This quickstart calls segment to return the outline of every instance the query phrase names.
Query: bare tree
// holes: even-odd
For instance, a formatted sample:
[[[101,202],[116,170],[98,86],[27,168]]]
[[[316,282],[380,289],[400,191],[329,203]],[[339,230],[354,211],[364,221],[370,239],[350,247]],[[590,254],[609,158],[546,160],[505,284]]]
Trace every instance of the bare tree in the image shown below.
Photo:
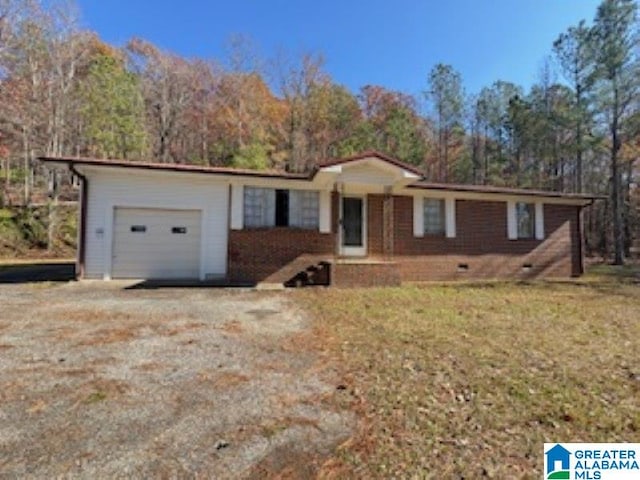
[[[327,82],[328,77],[324,71],[324,58],[320,54],[304,53],[298,62],[286,54],[281,52],[279,56],[273,62],[273,75],[277,80],[279,92],[285,100],[289,109],[287,127],[289,158],[289,169],[295,171],[302,171],[307,169],[313,161],[309,154],[309,139],[306,133],[306,128],[309,121],[308,108],[308,102],[311,90],[314,86]]]
[[[133,72],[140,77],[147,110],[150,133],[150,137],[155,140],[154,157],[163,162],[172,162],[183,163],[187,160],[181,155],[181,146],[184,142],[186,113],[195,96],[194,79],[192,64],[186,60],[172,54],[161,51],[150,43],[140,39],[134,38],[128,44],[126,48],[129,55],[129,64]]]

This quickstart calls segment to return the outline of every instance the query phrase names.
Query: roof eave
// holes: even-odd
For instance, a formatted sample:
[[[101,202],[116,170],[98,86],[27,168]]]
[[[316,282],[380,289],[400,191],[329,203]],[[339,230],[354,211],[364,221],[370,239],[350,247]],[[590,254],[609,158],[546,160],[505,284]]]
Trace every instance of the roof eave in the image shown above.
[[[53,165],[63,165],[68,167],[75,165],[89,167],[96,167],[134,169],[155,171],[176,172],[190,174],[202,174],[226,176],[239,176],[293,180],[299,180],[306,181],[313,177],[309,174],[301,174],[273,172],[257,171],[236,169],[230,168],[202,167],[173,164],[165,164],[119,161],[121,160],[103,160],[67,157],[60,158],[46,157],[39,157],[38,160]]]
[[[553,198],[567,200],[572,200],[579,202],[594,203],[592,201],[606,199],[607,197],[602,195],[566,193],[560,192],[503,188],[498,187],[494,188],[488,187],[474,188],[474,186],[443,184],[414,184],[407,187],[411,189],[424,190],[433,190],[466,193],[494,195],[507,196],[532,197]]]

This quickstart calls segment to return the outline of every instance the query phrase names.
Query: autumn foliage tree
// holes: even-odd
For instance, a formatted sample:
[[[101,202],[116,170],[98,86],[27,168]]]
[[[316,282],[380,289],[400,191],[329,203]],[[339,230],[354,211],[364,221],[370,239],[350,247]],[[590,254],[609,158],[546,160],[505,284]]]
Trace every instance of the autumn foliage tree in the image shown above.
[[[35,160],[40,155],[71,155],[307,172],[324,159],[375,149],[420,167],[430,181],[486,184],[576,192],[607,193],[611,201],[594,206],[586,216],[588,251],[597,250],[621,263],[638,234],[637,185],[640,126],[640,86],[637,5],[631,0],[603,0],[591,25],[586,20],[561,32],[549,49],[554,59],[545,61],[538,80],[527,89],[502,79],[467,95],[462,76],[450,65],[425,66],[426,92],[421,98],[378,85],[366,85],[354,92],[329,75],[320,52],[280,53],[265,59],[247,36],[232,36],[225,57],[213,59],[185,58],[136,37],[121,48],[103,43],[96,34],[80,28],[71,0],[0,0],[0,161],[3,204],[43,202],[58,181]]]

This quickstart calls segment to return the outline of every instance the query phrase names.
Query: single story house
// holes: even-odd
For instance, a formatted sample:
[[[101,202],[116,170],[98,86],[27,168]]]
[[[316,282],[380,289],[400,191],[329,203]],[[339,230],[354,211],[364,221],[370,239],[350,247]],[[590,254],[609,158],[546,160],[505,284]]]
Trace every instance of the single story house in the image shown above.
[[[374,151],[322,163],[309,174],[252,171],[227,168],[76,158],[40,158],[49,167],[65,167],[82,180],[78,265],[78,277],[92,279],[141,278],[220,280],[232,283],[272,283],[290,285],[321,283],[343,286],[358,285],[394,285],[406,281],[418,281],[486,278],[568,277],[583,274],[581,209],[593,202],[594,196],[485,186],[428,183],[417,168]]]

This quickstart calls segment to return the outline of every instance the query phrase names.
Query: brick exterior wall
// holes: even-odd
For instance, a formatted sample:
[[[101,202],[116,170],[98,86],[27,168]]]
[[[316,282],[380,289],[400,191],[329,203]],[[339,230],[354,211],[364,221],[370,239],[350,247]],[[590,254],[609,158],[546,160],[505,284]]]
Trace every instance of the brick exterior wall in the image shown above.
[[[284,227],[278,227],[269,229],[229,230],[228,265],[228,279],[233,282],[245,282],[249,283],[268,282],[284,283],[300,271],[313,264],[333,257],[336,243],[336,238],[334,234],[323,234],[316,231]]]
[[[508,278],[563,277],[575,276],[582,273],[580,253],[579,207],[544,204],[545,240],[526,239],[512,240],[507,239],[507,202],[460,200],[456,201],[456,238],[429,235],[419,238],[413,236],[413,206],[411,197],[396,197],[394,201],[395,209],[395,259],[404,281],[447,280],[474,278]],[[465,264],[467,269],[458,268]]]
[[[367,248],[369,257],[393,263],[334,263],[331,267],[332,284],[339,286],[396,284],[400,281],[431,281],[465,279],[556,277],[576,276],[582,274],[580,208],[575,206],[544,204],[545,239],[508,240],[507,235],[507,202],[456,200],[456,238],[428,235],[417,239],[413,234],[413,201],[411,197],[397,196],[367,195]],[[249,229],[229,232],[228,279],[234,282],[284,282],[314,262],[334,258],[337,247],[339,196],[335,191],[332,195],[332,233],[322,234],[316,231],[280,227],[269,229]],[[387,222],[393,221],[393,232],[385,238],[385,201]],[[393,254],[389,253],[390,240]]]

